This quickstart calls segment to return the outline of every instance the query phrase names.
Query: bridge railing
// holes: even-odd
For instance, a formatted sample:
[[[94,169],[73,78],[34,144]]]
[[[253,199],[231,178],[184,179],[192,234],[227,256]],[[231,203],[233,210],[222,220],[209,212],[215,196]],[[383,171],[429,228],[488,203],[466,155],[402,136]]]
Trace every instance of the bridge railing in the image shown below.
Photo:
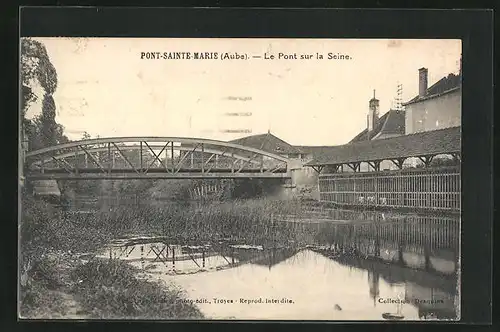
[[[27,153],[27,165],[28,175],[36,173],[46,174],[51,173],[58,174],[101,173],[105,174],[118,173],[135,173],[144,175],[150,173],[169,173],[173,174],[182,173],[258,173],[275,174],[286,173],[288,169],[288,159],[268,152],[220,141],[180,138],[116,138],[112,139],[86,140],[68,143]]]

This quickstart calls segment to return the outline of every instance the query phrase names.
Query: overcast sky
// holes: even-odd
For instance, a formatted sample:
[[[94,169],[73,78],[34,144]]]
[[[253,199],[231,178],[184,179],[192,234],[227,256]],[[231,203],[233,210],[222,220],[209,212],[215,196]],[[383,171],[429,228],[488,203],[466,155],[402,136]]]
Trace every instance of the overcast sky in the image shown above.
[[[334,145],[346,143],[366,126],[368,103],[375,88],[380,104],[380,116],[388,111],[396,95],[398,81],[403,85],[403,102],[410,99],[418,93],[418,69],[426,66],[429,70],[429,86],[447,74],[458,72],[461,47],[460,40],[396,40],[368,39],[364,40],[288,39],[212,39],[36,38],[46,46],[49,56],[57,71],[59,83],[54,96],[57,108],[57,121],[64,126],[69,139],[80,139],[84,130],[95,136],[178,136],[199,137],[228,140],[247,135],[221,133],[222,130],[248,129],[254,134],[265,133],[270,129],[273,134],[294,145]],[[219,59],[207,60],[151,60],[141,59],[141,52],[219,52]],[[250,56],[269,54],[277,56],[280,52],[302,54],[324,54],[324,60],[267,60]],[[248,53],[249,60],[219,60],[222,52]],[[328,52],[350,55],[351,60],[327,60]],[[222,115],[228,112],[252,113],[252,117],[230,117]],[[29,115],[40,112],[40,102],[32,104]]]

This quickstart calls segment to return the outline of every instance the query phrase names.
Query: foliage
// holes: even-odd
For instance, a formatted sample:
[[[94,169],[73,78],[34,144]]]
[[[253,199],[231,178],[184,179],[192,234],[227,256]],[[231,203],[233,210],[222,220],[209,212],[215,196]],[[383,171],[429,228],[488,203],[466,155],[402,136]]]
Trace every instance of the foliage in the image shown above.
[[[49,252],[56,250],[79,252],[84,252],[92,250],[105,243],[111,238],[111,234],[103,232],[104,227],[97,225],[98,221],[94,217],[87,215],[69,215],[64,213],[43,200],[34,199],[33,196],[26,192],[22,194],[21,227],[20,235],[21,245],[21,261],[30,266]]]
[[[68,141],[68,138],[64,135],[62,126],[56,123],[56,106],[52,96],[57,88],[58,81],[56,69],[51,62],[46,49],[44,45],[38,41],[28,38],[21,39],[21,75],[22,87],[21,91],[23,123],[29,144],[31,150]],[[34,92],[34,86],[37,81],[43,89],[42,112],[32,120],[25,119],[25,115],[28,108],[38,98]]]
[[[54,210],[46,201],[37,200],[25,190],[22,195],[21,224],[20,234],[21,248],[21,265],[26,267],[24,269],[29,269],[32,263],[44,255],[48,250],[50,246],[51,227],[50,222],[54,217]]]
[[[177,319],[202,318],[201,312],[193,305],[183,300],[183,295],[178,289],[167,289],[159,283],[136,278],[137,270],[123,261],[117,260],[102,260],[96,259],[76,268],[71,275],[75,283],[74,291],[85,309],[90,312],[93,317],[100,318],[129,318]]]
[[[441,167],[454,166],[458,166],[460,165],[460,161],[459,159],[443,157],[435,157],[431,162],[428,167]],[[420,163],[413,168],[424,168],[426,164]],[[410,167],[408,168],[412,168],[414,167]]]
[[[20,292],[20,313],[23,318],[40,318],[45,313],[49,313],[50,319],[55,314],[65,314],[67,310],[64,299],[60,293],[50,291],[41,283],[36,281],[24,286],[22,286]]]
[[[48,56],[47,51],[44,45],[38,41],[28,38],[21,38],[21,63],[22,83],[29,86],[30,80],[37,79],[48,94],[52,94],[55,92],[57,85],[57,73]]]
[[[33,93],[32,85],[35,80],[37,80],[47,95],[52,95],[55,91],[58,83],[56,70],[50,60],[45,47],[43,44],[30,38],[22,38],[20,54],[21,58],[21,74],[22,88],[23,112],[34,101],[36,101],[36,97]]]
[[[246,200],[226,202],[215,202],[186,206],[172,202],[168,204],[164,203],[156,206],[147,205],[139,206],[120,206],[111,213],[99,215],[99,226],[105,232],[118,236],[129,234],[157,234],[188,241],[208,241],[231,238],[247,243],[262,244],[272,241],[284,245],[290,241],[297,241],[298,234],[295,230],[295,224],[279,222],[279,216],[292,214],[299,215],[303,212],[299,201],[286,202],[263,200]]]
[[[83,133],[82,140],[86,140],[91,139],[91,135],[87,132],[86,131]]]

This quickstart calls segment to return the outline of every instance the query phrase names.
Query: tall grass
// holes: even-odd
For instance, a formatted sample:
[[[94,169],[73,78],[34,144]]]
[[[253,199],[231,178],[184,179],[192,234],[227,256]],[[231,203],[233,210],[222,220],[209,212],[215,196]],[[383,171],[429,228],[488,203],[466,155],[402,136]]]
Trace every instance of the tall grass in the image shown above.
[[[129,233],[141,233],[165,236],[179,240],[200,241],[207,241],[227,239],[249,243],[260,244],[272,242],[282,244],[282,245],[295,240],[294,224],[279,223],[277,216],[284,214],[302,214],[302,208],[299,202],[293,201],[286,202],[280,201],[272,201],[264,199],[254,199],[252,200],[237,200],[229,202],[214,202],[187,207],[182,205],[176,205],[168,204],[164,206],[120,207],[114,212],[100,217],[98,222],[102,228],[115,236],[120,236]],[[97,218],[91,215],[90,219]]]
[[[203,317],[200,311],[192,304],[185,300],[184,294],[180,290],[171,287],[167,289],[160,283],[136,278],[137,270],[123,261],[117,260],[101,260],[95,259],[75,269],[71,276],[75,283],[73,291],[87,313],[93,318],[124,319],[199,319]]]

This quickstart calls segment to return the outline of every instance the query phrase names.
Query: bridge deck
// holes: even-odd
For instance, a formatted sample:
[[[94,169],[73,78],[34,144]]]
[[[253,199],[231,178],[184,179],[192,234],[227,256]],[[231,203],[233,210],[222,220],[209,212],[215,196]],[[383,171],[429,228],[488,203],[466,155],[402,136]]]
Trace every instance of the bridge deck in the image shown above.
[[[231,172],[231,170],[221,169],[208,172],[202,172],[201,169],[181,169],[177,172],[161,168],[145,170],[137,172],[132,169],[112,169],[108,172],[104,173],[101,169],[88,169],[83,169],[77,173],[68,173],[67,171],[59,169],[45,169],[43,173],[39,172],[31,172],[26,174],[26,178],[33,180],[44,180],[53,179],[57,180],[70,179],[76,180],[115,179],[231,179],[242,178],[265,179],[287,179],[291,177],[286,171],[286,169],[279,170],[272,173],[268,172],[263,172],[253,169],[245,169],[239,172]]]
[[[114,137],[76,141],[48,147],[26,153],[23,167],[25,178],[37,180],[54,179],[168,179],[260,178],[264,179],[273,178],[290,178],[288,158],[261,150],[221,141],[195,138],[163,137]]]

